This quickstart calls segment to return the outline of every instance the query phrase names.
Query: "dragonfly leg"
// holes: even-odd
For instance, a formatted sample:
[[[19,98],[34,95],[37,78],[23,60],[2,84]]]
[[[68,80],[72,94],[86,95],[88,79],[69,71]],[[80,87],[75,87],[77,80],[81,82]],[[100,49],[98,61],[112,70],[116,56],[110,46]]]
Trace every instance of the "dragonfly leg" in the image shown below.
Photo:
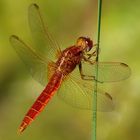
[[[85,54],[88,56],[87,59],[91,59],[89,58],[97,56],[97,49],[94,50],[96,51],[94,51],[90,54]],[[94,46],[98,46],[97,42],[96,44],[92,45]],[[100,50],[99,51],[100,53]]]
[[[96,76],[84,75],[82,69],[82,64],[80,62],[79,67],[79,71],[82,79],[85,80],[92,80],[93,82],[93,80],[100,83],[104,83],[100,81],[99,81],[94,77]]]
[[[86,54],[88,55],[88,59],[89,59],[94,56],[97,56],[97,50],[96,50],[90,54]],[[98,53],[100,53],[100,48],[99,51]]]
[[[88,56],[87,60],[88,58],[89,60],[92,56],[96,56],[96,51],[92,52],[91,54],[87,54]]]
[[[94,46],[92,47],[97,46],[98,46],[98,43],[96,43],[92,45]]]
[[[93,65],[97,62],[95,60],[91,60],[88,58],[84,56],[83,57],[84,61],[85,61]]]

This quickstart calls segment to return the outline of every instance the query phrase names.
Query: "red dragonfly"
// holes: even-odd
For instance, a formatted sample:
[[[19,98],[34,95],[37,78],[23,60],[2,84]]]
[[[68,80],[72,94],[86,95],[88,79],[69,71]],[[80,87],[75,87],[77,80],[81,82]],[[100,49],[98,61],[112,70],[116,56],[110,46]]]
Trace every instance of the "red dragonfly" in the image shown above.
[[[95,66],[96,50],[95,46],[90,38],[86,37],[79,37],[74,45],[67,48],[62,51],[61,50],[57,42],[53,38],[45,25],[39,10],[39,6],[35,4],[30,4],[28,14],[29,20],[29,25],[36,45],[32,48],[26,44],[18,37],[14,35],[10,36],[10,41],[12,45],[18,54],[26,65],[33,78],[40,82],[45,88],[26,114],[19,128],[19,132],[23,132],[26,127],[33,121],[38,114],[42,111],[56,91],[59,96],[67,103],[71,104],[73,106],[78,107],[84,109],[93,109],[92,105],[93,97],[93,80],[96,80],[94,74]],[[101,83],[106,82],[120,81],[125,79],[130,76],[130,69],[127,64],[122,63],[118,62],[98,62],[98,67],[99,73],[97,82]],[[110,94],[99,90],[97,95],[98,99],[98,105],[97,109],[101,111],[111,111],[113,108],[113,100]],[[56,60],[52,61],[54,57]],[[57,57],[54,55],[57,54]]]

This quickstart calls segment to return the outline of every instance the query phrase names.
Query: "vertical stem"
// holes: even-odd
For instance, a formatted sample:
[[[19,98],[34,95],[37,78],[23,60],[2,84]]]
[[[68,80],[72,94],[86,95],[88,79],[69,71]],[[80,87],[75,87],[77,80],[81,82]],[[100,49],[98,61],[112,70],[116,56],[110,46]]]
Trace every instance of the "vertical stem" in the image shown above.
[[[102,7],[102,0],[98,0],[98,26],[97,39],[97,45],[98,43],[97,50],[97,54],[96,61],[98,61],[99,57],[98,53],[99,54],[100,38],[100,34],[101,26],[101,21]]]
[[[97,86],[98,82],[97,84],[98,78],[98,63],[96,63],[95,66],[95,76],[96,80],[94,86],[93,102],[93,120],[92,124],[93,122],[92,127],[93,127],[92,130],[92,140],[96,140],[97,138]],[[99,58],[99,54],[98,56],[99,52],[100,40],[100,35],[101,21],[102,6],[102,0],[98,0],[98,22],[97,26],[98,25],[97,40],[97,45],[98,43],[97,47],[96,52],[97,50],[96,62],[98,62]]]

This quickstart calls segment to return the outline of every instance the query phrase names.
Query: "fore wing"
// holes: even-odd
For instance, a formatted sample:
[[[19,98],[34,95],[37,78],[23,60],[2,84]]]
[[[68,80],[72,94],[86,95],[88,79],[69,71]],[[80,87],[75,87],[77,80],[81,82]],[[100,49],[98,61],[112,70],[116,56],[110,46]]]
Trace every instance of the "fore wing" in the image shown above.
[[[35,46],[35,50],[43,55],[45,56],[43,57],[47,57],[49,58],[59,53],[61,53],[61,51],[58,43],[57,42],[48,31],[48,29],[46,25],[43,20],[39,7],[37,4],[32,4],[29,6],[28,13],[28,18],[29,24],[33,38],[33,39],[35,43],[34,48]]]
[[[131,74],[131,70],[127,64],[119,62],[99,62],[97,63],[96,63],[98,66],[98,81],[103,82],[114,82],[123,80],[127,79],[130,75]],[[86,75],[95,77],[96,71],[95,64],[94,65],[90,64],[86,62],[82,62],[83,68],[83,74]]]

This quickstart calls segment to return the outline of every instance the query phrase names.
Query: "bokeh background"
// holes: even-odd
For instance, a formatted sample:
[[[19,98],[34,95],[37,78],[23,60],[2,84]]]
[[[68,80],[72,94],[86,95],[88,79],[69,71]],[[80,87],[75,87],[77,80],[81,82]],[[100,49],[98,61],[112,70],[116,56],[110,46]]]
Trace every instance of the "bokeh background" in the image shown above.
[[[55,96],[46,108],[34,122],[22,135],[18,135],[17,132],[18,127],[23,117],[27,110],[42,90],[44,88],[33,79],[27,71],[23,63],[19,58],[12,47],[9,42],[9,37],[11,34],[15,34],[21,37],[25,41],[30,43],[31,37],[27,17],[27,8],[32,2],[37,3],[40,7],[44,17],[47,21],[50,30],[61,44],[65,47],[75,44],[76,38],[82,35],[90,36],[96,43],[97,27],[97,0],[73,0],[69,1],[63,0],[24,0],[20,1],[16,0],[0,0],[0,140],[28,140],[26,139],[35,140],[90,140],[91,136],[92,112],[76,109],[64,103]],[[98,113],[98,132],[97,134],[98,140],[139,140],[140,136],[139,132],[140,128],[140,88],[139,84],[140,80],[140,34],[140,12],[139,8],[140,2],[139,0],[130,1],[132,0],[103,0],[103,8],[101,34],[101,42],[100,61],[118,61],[127,63],[131,67],[132,71],[131,77],[124,81],[107,85],[109,84],[104,85],[105,90],[112,94],[113,97],[116,104],[116,108],[113,112],[105,113]]]

